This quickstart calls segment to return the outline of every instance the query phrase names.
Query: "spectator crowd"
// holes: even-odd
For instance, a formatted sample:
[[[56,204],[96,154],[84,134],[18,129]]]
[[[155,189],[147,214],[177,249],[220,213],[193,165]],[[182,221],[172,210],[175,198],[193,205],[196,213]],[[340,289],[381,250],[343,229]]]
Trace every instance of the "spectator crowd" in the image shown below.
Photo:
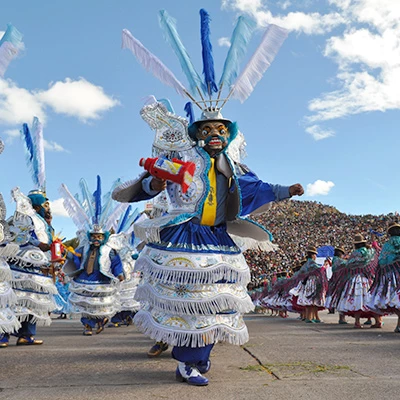
[[[244,254],[251,270],[252,281],[248,289],[253,289],[265,285],[277,272],[290,272],[291,267],[305,256],[307,246],[312,245],[318,247],[328,245],[343,247],[348,254],[353,248],[353,241],[355,234],[360,233],[370,240],[372,234],[376,231],[375,240],[385,241],[385,233],[390,222],[398,219],[398,215],[393,213],[385,215],[348,215],[331,206],[316,202],[308,201],[287,200],[279,203],[273,203],[268,211],[260,215],[251,217],[271,232],[274,238],[273,243],[280,247],[274,252],[266,252],[258,250],[248,250]]]

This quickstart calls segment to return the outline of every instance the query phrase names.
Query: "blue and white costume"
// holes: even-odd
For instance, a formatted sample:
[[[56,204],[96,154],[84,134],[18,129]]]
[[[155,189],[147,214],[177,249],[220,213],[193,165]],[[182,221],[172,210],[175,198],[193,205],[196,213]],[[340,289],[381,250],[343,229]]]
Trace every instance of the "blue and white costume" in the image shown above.
[[[77,314],[83,315],[81,320],[84,325],[88,325],[94,328],[97,323],[105,318],[110,319],[119,309],[118,289],[117,285],[118,281],[117,276],[123,274],[123,270],[121,260],[116,251],[106,242],[98,248],[94,248],[87,240],[84,246],[76,249],[76,253],[82,254],[83,257],[73,256],[73,260],[76,268],[74,272],[70,267],[70,262],[66,266],[69,274],[74,276],[69,288],[71,294],[68,299],[71,305],[71,312]],[[95,258],[92,271],[88,271],[88,264],[91,252],[95,253]]]
[[[127,237],[123,232],[110,235],[110,230],[126,209],[126,205],[115,205],[111,198],[111,192],[101,196],[101,179],[97,177],[97,190],[92,194],[88,191],[86,182],[82,179],[80,183],[82,194],[82,202],[78,195],[72,196],[67,187],[63,184],[60,190],[64,200],[64,205],[79,230],[78,235],[80,246],[72,253],[67,253],[67,261],[63,268],[65,274],[73,278],[69,285],[70,295],[68,299],[71,306],[71,313],[81,315],[81,321],[85,327],[84,335],[91,335],[92,329],[98,324],[97,334],[104,330],[104,325],[117,313],[121,311],[120,293],[121,281],[127,279],[124,269],[124,264],[132,259],[128,249],[130,248]],[[99,233],[102,237],[101,242],[96,243],[91,237]]]
[[[208,363],[210,350],[217,341],[226,341],[240,346],[248,341],[248,331],[241,315],[255,308],[245,288],[250,280],[250,272],[240,247],[256,246],[265,250],[273,249],[270,233],[244,216],[248,214],[262,212],[268,203],[289,198],[289,187],[268,184],[259,180],[256,175],[245,166],[234,162],[225,151],[213,159],[202,149],[198,147],[181,148],[181,142],[176,144],[181,160],[196,162],[196,173],[189,189],[184,195],[180,186],[169,181],[167,186],[168,214],[135,225],[135,234],[147,243],[136,262],[136,269],[144,274],[135,296],[142,304],[141,310],[136,314],[134,321],[138,328],[157,341],[162,341],[174,346],[173,357],[179,361],[194,364]],[[151,199],[159,193],[151,191],[149,184],[151,177],[146,173],[137,179],[120,186],[113,191],[113,199],[122,202],[134,202]],[[181,130],[178,135],[174,124],[175,137],[187,138],[187,124],[164,108],[162,104],[157,102],[144,107],[142,111],[143,118],[162,112],[162,120],[181,122]],[[204,204],[213,190],[216,197],[216,213],[214,223],[207,225],[202,223]],[[209,173],[212,168],[216,172],[215,187],[210,186]],[[160,146],[160,131],[158,127],[154,147]],[[167,137],[165,129],[161,136]]]
[[[8,334],[15,332],[21,327],[21,325],[11,308],[11,306],[15,304],[17,300],[11,285],[12,274],[9,266],[6,260],[6,254],[10,252],[10,249],[5,246],[0,246],[0,347],[6,347],[8,344]],[[0,193],[0,245],[5,244],[10,237],[10,234],[8,224],[5,220],[6,214],[6,210],[2,195]],[[11,253],[18,251],[18,246],[14,246],[14,249]]]
[[[289,197],[289,188],[262,182],[245,166],[231,159],[225,151],[212,159],[202,147],[205,142],[197,146],[187,132],[187,123],[174,116],[171,107],[168,115],[157,101],[151,110],[142,110],[142,115],[156,132],[154,148],[158,147],[159,155],[196,163],[196,173],[189,189],[184,194],[178,185],[169,183],[167,188],[168,214],[136,225],[134,234],[147,243],[136,262],[136,268],[143,272],[143,279],[137,291],[136,298],[143,302],[143,308],[135,315],[135,323],[154,339],[174,345],[173,356],[179,361],[176,378],[193,385],[204,386],[209,381],[200,374],[210,367],[201,368],[199,363],[207,363],[210,350],[216,341],[227,341],[234,344],[244,344],[249,337],[241,314],[251,310],[253,306],[245,288],[251,277],[249,270],[240,249],[255,246],[271,249],[269,234],[258,225],[244,218],[247,214],[260,212],[267,203]],[[126,29],[122,32],[123,47],[132,51],[139,63],[160,80],[197,105],[204,113],[211,112],[217,114],[232,96],[243,101],[248,97],[263,74],[269,66],[287,35],[287,31],[274,25],[268,27],[260,44],[240,74],[239,67],[255,27],[253,22],[242,16],[238,18],[219,83],[216,82],[210,35],[210,16],[203,8],[200,12],[201,37],[204,81],[199,76],[177,31],[175,20],[164,10],[160,11],[159,18],[166,40],[172,47],[188,80],[189,86],[185,87],[163,63]],[[116,189],[112,195],[120,202],[134,202],[151,199],[159,193],[151,191],[148,173]],[[188,103],[184,108],[193,122],[192,104]],[[228,93],[220,98],[224,87]],[[228,128],[232,141],[235,134]],[[217,116],[219,121],[230,122]]]
[[[11,229],[14,236],[12,243],[19,245],[18,253],[6,257],[12,271],[12,285],[18,302],[12,308],[22,325],[18,333],[18,337],[33,337],[36,333],[36,325],[47,326],[51,324],[49,313],[56,308],[54,297],[57,292],[53,279],[49,272],[50,264],[50,255],[43,252],[37,246],[41,243],[51,244],[52,240],[52,228],[32,207],[31,199],[21,193],[18,187],[11,191],[16,204],[16,209],[11,223]]]

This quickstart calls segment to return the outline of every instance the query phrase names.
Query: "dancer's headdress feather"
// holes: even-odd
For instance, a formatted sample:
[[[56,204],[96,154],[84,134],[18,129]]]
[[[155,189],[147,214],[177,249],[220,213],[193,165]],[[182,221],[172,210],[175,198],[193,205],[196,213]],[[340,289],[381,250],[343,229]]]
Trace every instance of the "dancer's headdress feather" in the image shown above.
[[[118,224],[117,220],[122,219],[128,205],[125,203],[117,203],[112,200],[111,195],[112,190],[120,183],[120,179],[113,183],[111,190],[102,196],[101,183],[101,178],[97,175],[97,184],[96,189],[92,195],[85,180],[81,179],[79,183],[81,191],[81,196],[77,195],[73,196],[68,189],[66,185],[62,184],[59,191],[63,199],[65,209],[73,221],[79,231],[84,231],[102,233],[109,231],[113,226],[116,231]],[[124,224],[128,223],[125,219]]]
[[[203,111],[219,112],[230,98],[235,98],[243,102],[249,97],[256,85],[270,65],[287,36],[288,31],[276,25],[268,25],[261,42],[240,74],[239,69],[240,64],[246,54],[247,48],[256,27],[256,23],[243,16],[239,16],[232,35],[230,48],[227,55],[218,85],[215,80],[214,62],[210,37],[210,16],[203,8],[200,12],[201,38],[203,65],[204,83],[198,74],[184,45],[178,33],[176,21],[163,9],[159,14],[159,20],[166,40],[171,46],[177,56],[183,71],[188,81],[188,89],[184,86],[166,66],[153,54],[142,45],[128,30],[124,29],[122,36],[122,47],[130,49],[142,65],[162,82],[174,88],[180,94],[187,97]],[[223,90],[229,91],[225,98],[220,98]]]

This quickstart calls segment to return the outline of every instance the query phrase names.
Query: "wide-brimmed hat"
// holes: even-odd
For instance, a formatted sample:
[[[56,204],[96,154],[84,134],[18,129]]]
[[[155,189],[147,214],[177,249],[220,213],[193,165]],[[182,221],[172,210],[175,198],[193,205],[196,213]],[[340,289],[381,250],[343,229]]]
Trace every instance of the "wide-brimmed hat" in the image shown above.
[[[354,239],[353,243],[356,244],[365,243],[368,241],[363,237],[364,236],[360,234],[356,234],[354,238]]]
[[[344,254],[345,254],[345,250],[341,247],[337,246],[334,248],[334,251],[339,251],[343,253]]]
[[[316,247],[314,246],[308,246],[306,251],[308,252],[306,253],[312,253],[316,254],[318,253]]]
[[[388,228],[387,231],[388,234],[390,234],[390,231],[395,228],[400,228],[400,224],[399,224],[396,222],[392,223],[391,224]]]

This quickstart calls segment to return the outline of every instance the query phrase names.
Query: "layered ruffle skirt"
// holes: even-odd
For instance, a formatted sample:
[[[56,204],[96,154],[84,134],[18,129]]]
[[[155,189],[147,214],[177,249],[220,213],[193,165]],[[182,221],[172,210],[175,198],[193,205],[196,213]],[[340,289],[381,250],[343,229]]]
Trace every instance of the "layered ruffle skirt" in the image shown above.
[[[12,274],[8,264],[4,259],[0,258],[0,334],[7,333],[12,333],[16,331],[21,327],[20,323],[11,308],[15,304],[17,300],[16,296],[14,292],[10,283],[12,278]]]
[[[357,313],[361,313],[361,317],[372,317],[373,314],[368,306],[370,302],[371,297],[369,292],[370,286],[369,279],[362,275],[358,274],[348,280],[343,289],[337,303],[337,311],[346,315],[354,316],[356,312]]]
[[[368,304],[369,307],[377,312],[392,313],[398,310],[400,311],[400,262],[378,267],[373,285],[371,286],[370,293],[370,298]]]
[[[17,300],[12,309],[20,322],[28,321],[38,325],[47,326],[51,324],[49,313],[57,307],[54,295],[58,294],[52,277],[43,275],[38,268],[30,269],[19,267],[15,265],[11,265],[12,273],[12,286]]]
[[[220,341],[226,341],[232,344],[241,345],[248,341],[248,332],[241,314],[254,310],[254,306],[247,292],[246,287],[250,280],[250,271],[242,253],[227,233],[224,226],[214,227],[202,226],[190,221],[183,224],[163,229],[160,234],[161,242],[147,244],[136,261],[135,270],[142,272],[142,280],[137,289],[135,299],[141,302],[142,308],[134,317],[135,324],[143,332],[157,341],[162,341],[175,346],[200,347]]]
[[[310,275],[305,281],[299,282],[297,286],[293,288],[289,291],[290,294],[297,297],[296,306],[300,306],[304,307],[309,306],[315,306],[321,309],[325,309],[326,290],[321,290],[321,277],[317,275]]]
[[[110,318],[120,311],[120,305],[118,284],[110,279],[109,283],[104,282],[88,281],[82,280],[78,278],[74,278],[69,287],[70,294],[68,298],[71,308],[70,306],[71,313],[78,314],[83,317],[97,319],[106,318]]]

